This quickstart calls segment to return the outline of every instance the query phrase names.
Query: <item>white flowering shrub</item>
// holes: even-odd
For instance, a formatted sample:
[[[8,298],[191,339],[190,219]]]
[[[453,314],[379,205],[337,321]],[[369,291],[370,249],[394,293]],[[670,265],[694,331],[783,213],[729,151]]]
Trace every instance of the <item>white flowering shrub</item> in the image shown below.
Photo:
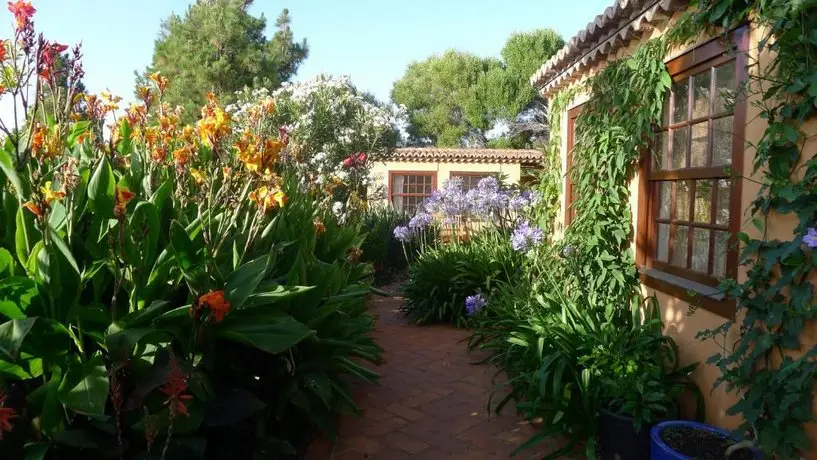
[[[395,146],[399,138],[398,126],[405,118],[405,111],[399,108],[377,103],[373,98],[358,91],[347,76],[334,76],[321,74],[313,79],[301,82],[288,83],[271,93],[264,89],[239,94],[238,102],[228,108],[238,126],[257,126],[253,122],[263,117],[262,126],[271,130],[283,125],[289,139],[289,160],[299,167],[305,186],[324,191],[327,202],[339,216],[364,207],[366,191],[374,181],[370,174],[372,162],[383,160]]]

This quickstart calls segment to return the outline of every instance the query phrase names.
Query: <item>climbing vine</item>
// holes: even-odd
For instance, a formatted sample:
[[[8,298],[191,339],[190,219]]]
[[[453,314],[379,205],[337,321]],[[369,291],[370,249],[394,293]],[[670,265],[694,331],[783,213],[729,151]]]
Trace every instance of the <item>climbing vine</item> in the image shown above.
[[[813,137],[803,131],[804,124],[817,118],[817,0],[701,0],[666,35],[643,44],[632,56],[610,64],[586,82],[584,89],[591,96],[577,122],[572,177],[576,194],[576,217],[566,233],[565,244],[576,249],[582,271],[576,275],[597,306],[606,308],[611,316],[626,293],[638,285],[633,253],[629,186],[640,157],[653,139],[653,127],[660,119],[663,97],[672,82],[662,62],[670,45],[684,45],[699,34],[725,32],[750,20],[763,35],[757,47],[768,59],[754,62],[744,95],[759,107],[768,127],[754,149],[754,177],[760,177],[760,188],[750,211],[760,236],[738,235],[742,246],[740,261],[747,271],[746,281],[726,280],[721,288],[737,303],[737,315],[718,328],[698,334],[701,339],[716,339],[736,327],[739,341],[709,359],[723,373],[715,385],[725,384],[728,391],[737,393],[738,401],[727,411],[744,419],[737,433],[754,441],[764,451],[779,458],[793,458],[810,448],[804,425],[815,420],[812,412],[814,375],[817,370],[817,346],[808,348],[800,341],[806,325],[816,317],[814,286],[817,248],[817,160],[812,152],[805,156],[804,147]],[[795,216],[796,225],[789,240],[772,239],[768,234],[770,217]],[[552,114],[559,114],[574,94],[562,93],[560,105],[554,104]]]
[[[645,43],[628,58],[611,63],[586,83],[585,90],[591,96],[576,121],[571,177],[576,197],[574,204],[575,216],[565,235],[566,244],[575,249],[582,268],[581,273],[576,273],[578,285],[583,286],[594,306],[606,309],[608,317],[621,313],[621,299],[627,299],[638,285],[634,254],[631,248],[632,233],[629,185],[638,166],[640,155],[650,144],[654,136],[653,126],[660,121],[663,99],[672,81],[663,63],[667,47],[667,39],[659,38]]]
[[[814,123],[817,109],[817,2],[813,0],[739,0],[725,1],[703,0],[693,18],[699,28],[725,30],[750,20],[764,35],[759,41],[758,52],[769,59],[765,62],[759,59],[753,62],[745,94],[756,103],[768,125],[759,142],[754,147],[754,174],[759,174],[761,185],[750,210],[759,234],[755,239],[744,233],[738,235],[743,247],[740,259],[747,272],[745,281],[728,280],[723,286],[738,305],[737,318],[716,329],[698,334],[702,339],[716,339],[736,327],[739,338],[735,346],[709,358],[723,373],[716,384],[726,384],[727,390],[737,392],[739,399],[727,413],[742,416],[744,420],[738,431],[756,442],[766,453],[788,459],[810,450],[804,424],[815,421],[812,412],[814,375],[817,370],[817,347],[806,348],[801,341],[805,326],[815,318],[814,275],[817,264],[817,240],[807,237],[817,225],[817,163],[813,150],[806,156],[804,148],[810,138],[802,129],[807,120]],[[796,216],[796,225],[790,239],[771,239],[768,234],[770,217],[780,222],[785,215]]]

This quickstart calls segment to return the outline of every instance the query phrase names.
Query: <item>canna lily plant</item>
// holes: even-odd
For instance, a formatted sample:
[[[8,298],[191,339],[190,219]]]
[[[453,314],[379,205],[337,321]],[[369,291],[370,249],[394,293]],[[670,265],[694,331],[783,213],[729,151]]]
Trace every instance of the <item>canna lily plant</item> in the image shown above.
[[[0,373],[0,450],[12,458],[72,457],[93,448],[100,456],[126,458],[199,457],[222,448],[241,458],[223,435],[237,429],[253,433],[246,457],[275,450],[285,454],[305,440],[285,428],[290,425],[307,434],[316,427],[331,434],[334,412],[356,409],[342,374],[373,381],[377,375],[348,358],[378,362],[380,350],[369,337],[373,324],[365,309],[367,267],[358,263],[361,236],[355,227],[340,227],[299,185],[283,160],[288,146],[285,132],[247,121],[237,130],[230,116],[211,95],[194,125],[180,125],[180,111],[162,102],[170,82],[160,74],[150,75],[151,86],[137,88],[138,102],[123,110],[119,96],[82,94],[79,85],[82,77],[81,50],[50,42],[34,32],[34,6],[21,0],[8,4],[16,24],[14,36],[0,46],[1,98],[10,98],[16,117],[0,122]],[[250,363],[235,356],[254,356]]]

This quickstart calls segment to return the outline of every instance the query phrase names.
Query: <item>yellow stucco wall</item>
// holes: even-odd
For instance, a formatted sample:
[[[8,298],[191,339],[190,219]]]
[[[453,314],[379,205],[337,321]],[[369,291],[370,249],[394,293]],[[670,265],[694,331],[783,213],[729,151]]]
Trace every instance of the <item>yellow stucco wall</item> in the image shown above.
[[[735,395],[726,393],[724,385],[713,391],[713,383],[721,375],[717,368],[704,362],[719,349],[712,341],[703,342],[695,338],[699,331],[716,327],[724,322],[725,318],[701,308],[689,315],[689,304],[677,298],[644,286],[643,291],[648,295],[655,294],[661,305],[662,315],[667,334],[673,337],[679,346],[682,363],[700,362],[693,378],[701,389],[706,399],[706,422],[726,428],[734,428],[740,421],[739,417],[726,415],[726,411],[735,401]],[[743,176],[748,179],[741,180],[741,226],[743,231],[753,236],[759,236],[757,231],[751,223],[750,206],[759,189],[760,174],[752,173],[756,145],[766,128],[766,122],[758,116],[760,109],[748,100],[745,133],[746,142],[743,165]],[[779,216],[771,221],[767,237],[790,240],[796,224],[795,216]],[[753,74],[765,67],[768,55],[758,55],[757,43],[763,32],[750,26],[749,62],[760,62],[755,66],[750,65],[749,72]],[[562,114],[561,132],[562,148],[562,172],[564,177],[567,158],[567,111],[587,101],[588,95],[577,96]],[[817,154],[817,122],[812,121],[802,128],[810,138],[804,149],[804,158],[808,159]],[[666,30],[666,26],[656,28],[650,35],[609,57],[607,62],[629,55],[643,41],[661,35]],[[637,234],[638,200],[638,176],[637,172],[630,185],[634,235]],[[811,325],[803,336],[804,351],[817,342],[817,327]],[[582,74],[572,85],[579,85],[589,76],[598,72],[606,63],[602,63]],[[562,208],[558,216],[557,228],[562,232],[566,211],[566,197],[562,195],[561,204]],[[817,425],[811,424],[807,427],[812,446],[817,446]],[[732,332],[721,342],[728,345],[736,342],[737,332]],[[746,280],[746,268],[740,267],[738,275],[738,281]],[[806,453],[806,458],[817,458],[817,452]],[[674,50],[668,60],[685,50]],[[707,37],[701,37],[700,41],[704,42]]]
[[[409,172],[413,171],[422,172],[436,171],[438,188],[451,177],[451,173],[458,172],[489,173],[497,173],[504,177],[507,184],[517,184],[521,176],[521,165],[505,163],[465,163],[443,162],[410,162],[389,161],[376,163],[371,167],[375,180],[374,186],[370,188],[370,195],[377,197],[380,190],[387,191],[390,172]],[[382,193],[382,198],[373,200],[372,204],[377,205],[387,204],[386,194]]]

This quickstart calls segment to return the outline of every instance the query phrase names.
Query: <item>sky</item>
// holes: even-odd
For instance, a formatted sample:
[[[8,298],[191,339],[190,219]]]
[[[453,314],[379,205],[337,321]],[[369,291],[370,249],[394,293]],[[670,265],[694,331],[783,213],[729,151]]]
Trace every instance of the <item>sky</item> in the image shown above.
[[[273,36],[275,19],[283,8],[289,8],[292,21],[292,29],[296,39],[307,39],[311,53],[300,68],[294,80],[308,79],[320,73],[347,74],[360,89],[372,92],[381,100],[388,100],[393,82],[401,77],[409,63],[452,48],[486,56],[497,56],[511,32],[551,27],[568,40],[611,4],[613,0],[575,0],[568,2],[557,0],[421,0],[410,1],[378,0],[256,0],[249,11],[255,15],[264,14],[268,21],[267,36]],[[107,89],[128,101],[133,99],[134,71],[141,71],[149,64],[161,21],[173,13],[183,14],[191,0],[34,0],[36,28],[49,39],[65,44],[83,43],[86,88],[94,93]],[[0,15],[0,24],[7,23],[0,38],[11,35],[12,17],[4,8]]]

